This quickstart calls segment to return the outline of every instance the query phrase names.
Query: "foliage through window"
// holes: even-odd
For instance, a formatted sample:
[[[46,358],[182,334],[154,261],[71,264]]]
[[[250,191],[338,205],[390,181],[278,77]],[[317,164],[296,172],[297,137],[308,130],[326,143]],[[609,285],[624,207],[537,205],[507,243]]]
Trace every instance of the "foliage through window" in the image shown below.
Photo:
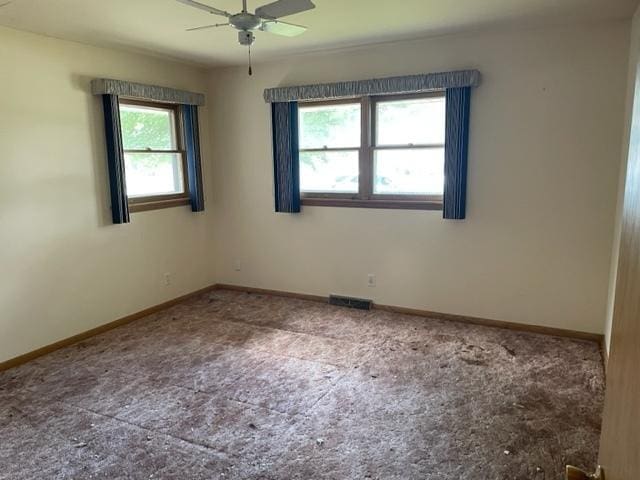
[[[441,207],[444,184],[445,102],[444,93],[364,98],[325,102],[300,103],[299,112],[300,187],[304,203],[313,205],[370,206],[409,208],[437,208]]]
[[[301,190],[305,192],[326,192],[357,193],[359,177],[359,152],[361,145],[361,104],[332,104],[324,106],[300,107],[300,152]]]
[[[126,100],[120,100],[120,117],[125,163],[125,172],[127,192],[130,206],[145,205],[162,202],[171,204],[188,202],[186,176],[185,155],[182,144],[178,109],[176,105]]]

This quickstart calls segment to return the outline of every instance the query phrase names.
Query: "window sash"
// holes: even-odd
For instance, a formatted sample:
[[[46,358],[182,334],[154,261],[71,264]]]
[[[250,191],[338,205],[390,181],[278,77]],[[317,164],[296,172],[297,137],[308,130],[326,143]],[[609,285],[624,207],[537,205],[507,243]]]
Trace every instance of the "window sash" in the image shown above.
[[[128,198],[130,203],[139,203],[139,199],[142,199],[146,201],[149,199],[156,199],[160,197],[169,197],[171,198],[188,196],[188,185],[186,159],[186,155],[180,152],[174,152],[179,155],[179,161],[178,165],[179,169],[178,174],[180,177],[180,181],[181,191],[173,193],[155,193],[143,195],[129,195]],[[166,153],[173,154],[172,152],[162,151],[153,151],[151,150],[138,152],[134,152],[125,150],[125,158],[127,153],[168,154]],[[176,180],[174,176],[174,181]]]
[[[327,100],[323,101],[303,102],[299,103],[298,123],[301,123],[302,112],[304,111],[305,106],[310,107],[317,107],[337,105],[353,105],[360,104],[361,112],[361,122],[360,126],[361,132],[363,127],[362,104],[361,99],[348,98],[348,99]],[[326,146],[314,148],[299,148],[299,152],[337,151],[350,150],[359,150],[362,146],[362,134],[360,140],[360,145],[352,145],[341,147],[334,147]]]
[[[324,205],[385,208],[430,209],[442,209],[443,194],[432,195],[390,194],[377,194],[373,193],[374,179],[374,159],[375,151],[382,150],[401,150],[435,148],[444,148],[444,143],[423,144],[377,145],[376,136],[376,104],[380,102],[421,98],[438,97],[445,97],[444,91],[426,93],[399,95],[354,98],[315,102],[300,102],[300,108],[307,106],[317,106],[337,104],[351,104],[359,102],[361,106],[361,143],[359,148],[333,148],[329,146],[316,149],[299,149],[299,153],[310,152],[359,151],[359,193],[310,192],[300,191],[303,203],[309,205]]]
[[[384,145],[378,145],[377,136],[377,104],[395,101],[430,98],[445,98],[445,91],[438,91],[436,92],[413,94],[393,95],[385,96],[371,97],[371,116],[370,120],[371,126],[371,143],[373,147],[377,149],[392,148],[406,148],[410,147],[423,148],[442,148],[445,142],[439,143],[415,144],[411,143],[404,144]]]
[[[184,136],[181,127],[179,105],[150,101],[145,101],[137,99],[123,98],[119,98],[119,105],[127,105],[148,107],[153,109],[166,110],[172,112],[172,133],[175,137],[177,149],[123,149],[124,154],[130,153],[137,154],[145,153],[154,154],[179,154],[182,182],[182,192],[168,194],[164,193],[139,196],[128,196],[127,198],[132,212],[179,205],[188,204],[190,199],[189,192],[187,157],[184,145]]]
[[[353,198],[358,196],[358,192],[353,193],[351,192],[325,192],[304,190],[300,186],[300,192],[302,197],[309,196],[309,197],[326,198]],[[349,148],[333,148],[311,149],[299,149],[299,153],[312,153],[335,152],[360,152],[361,149],[357,147],[353,147]],[[359,154],[358,158],[360,159],[361,155]],[[360,177],[360,171],[359,173],[359,179]]]

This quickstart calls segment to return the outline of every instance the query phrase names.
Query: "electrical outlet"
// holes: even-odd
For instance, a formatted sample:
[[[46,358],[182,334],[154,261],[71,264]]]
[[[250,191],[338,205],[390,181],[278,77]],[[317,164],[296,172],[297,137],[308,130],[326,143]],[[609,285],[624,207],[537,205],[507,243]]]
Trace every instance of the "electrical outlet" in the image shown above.
[[[376,285],[376,276],[373,274],[368,274],[367,283],[369,287],[375,287]]]
[[[234,271],[238,272],[241,271],[241,265],[239,260],[238,259],[234,259],[233,262],[233,267]]]
[[[171,283],[171,274],[167,272],[168,273],[164,273],[164,282],[166,286],[169,286]]]

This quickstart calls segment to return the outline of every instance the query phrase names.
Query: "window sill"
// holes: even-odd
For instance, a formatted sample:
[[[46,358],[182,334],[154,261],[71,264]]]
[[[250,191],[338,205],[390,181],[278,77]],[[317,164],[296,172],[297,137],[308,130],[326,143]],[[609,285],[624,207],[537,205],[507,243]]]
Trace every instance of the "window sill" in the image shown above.
[[[308,197],[300,199],[303,206],[343,207],[354,208],[398,209],[413,210],[442,210],[443,206],[442,201],[434,201],[384,200],[375,199],[371,200],[348,199],[336,198],[311,198]]]
[[[134,202],[129,201],[129,211],[133,213],[138,212],[160,209],[176,207],[190,205],[190,198],[174,198],[172,199],[152,200],[148,201]]]

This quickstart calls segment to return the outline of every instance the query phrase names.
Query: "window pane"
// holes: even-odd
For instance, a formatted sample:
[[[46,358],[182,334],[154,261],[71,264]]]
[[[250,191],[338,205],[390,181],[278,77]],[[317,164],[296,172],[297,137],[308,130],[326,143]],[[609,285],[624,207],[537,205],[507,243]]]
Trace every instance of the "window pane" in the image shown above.
[[[375,151],[374,170],[375,174],[374,193],[379,194],[414,195],[442,194],[444,189],[444,149],[436,148],[428,149],[405,149],[379,150]]]
[[[175,120],[173,110],[158,108],[120,104],[121,126],[124,150],[143,150],[147,149],[156,150],[177,150],[175,134]]]
[[[391,101],[384,101],[376,103],[376,117],[377,146],[400,145],[427,145],[440,144],[445,145],[445,97],[429,97],[425,98]]]
[[[165,153],[125,153],[125,169],[127,193],[128,197],[134,197],[171,194],[184,193],[182,163],[181,154]]]
[[[358,193],[359,171],[359,151],[341,151],[337,152],[300,152],[300,186],[302,192],[352,193]]]
[[[361,108],[359,103],[355,104],[343,104],[319,106],[299,107],[299,131],[300,143],[299,148],[303,149],[332,148],[347,148],[360,146],[360,138]]]

